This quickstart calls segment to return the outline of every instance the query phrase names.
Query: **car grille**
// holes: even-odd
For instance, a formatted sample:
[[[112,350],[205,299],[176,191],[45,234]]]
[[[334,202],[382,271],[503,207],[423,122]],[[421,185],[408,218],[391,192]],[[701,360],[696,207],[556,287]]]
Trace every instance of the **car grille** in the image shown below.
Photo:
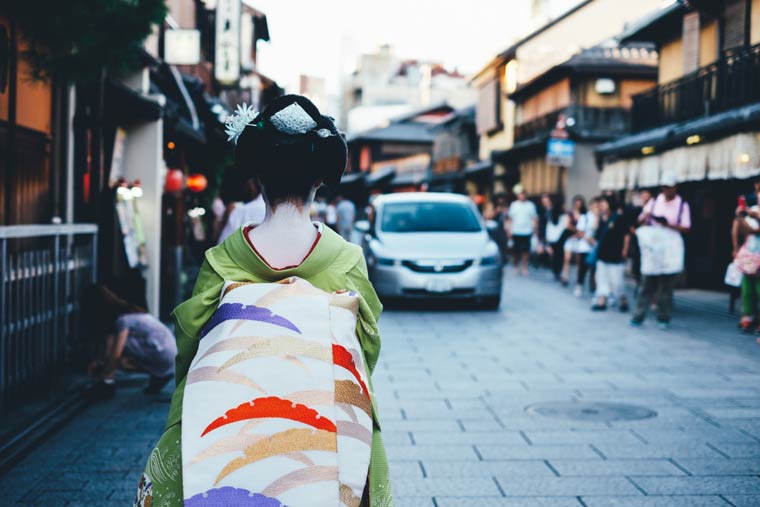
[[[447,297],[458,296],[462,297],[467,296],[471,296],[475,294],[475,289],[459,288],[448,292],[442,293],[431,292],[424,289],[403,289],[402,292],[404,295],[411,296],[438,297]]]
[[[443,263],[426,263],[422,264],[414,261],[402,261],[402,265],[413,271],[421,273],[456,273],[461,272],[472,266],[473,262],[472,259],[460,262],[452,263],[441,262]]]

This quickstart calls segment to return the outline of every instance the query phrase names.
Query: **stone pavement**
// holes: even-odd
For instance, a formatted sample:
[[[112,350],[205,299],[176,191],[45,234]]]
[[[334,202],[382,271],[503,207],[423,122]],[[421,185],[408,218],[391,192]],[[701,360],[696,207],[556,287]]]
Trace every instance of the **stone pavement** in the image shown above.
[[[733,319],[683,306],[675,313],[673,329],[663,333],[649,321],[642,330],[627,328],[627,317],[614,312],[590,313],[588,303],[540,277],[527,279],[508,276],[502,311],[396,309],[386,312],[381,323],[384,339],[382,361],[375,373],[384,436],[390,458],[397,507],[655,507],[760,506],[760,348],[753,337],[737,334]],[[92,407],[53,436],[0,480],[6,506],[129,506],[146,455],[161,431],[168,404],[146,398],[134,387],[123,389],[115,401]],[[526,406],[557,401],[629,403],[657,411],[657,417],[634,421],[594,421],[594,410],[581,413],[581,421],[532,414]]]

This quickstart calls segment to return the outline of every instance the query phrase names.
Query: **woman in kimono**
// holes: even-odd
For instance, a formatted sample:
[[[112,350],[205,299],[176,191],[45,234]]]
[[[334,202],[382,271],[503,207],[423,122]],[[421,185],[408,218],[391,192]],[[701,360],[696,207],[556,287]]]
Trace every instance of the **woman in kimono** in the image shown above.
[[[309,210],[316,191],[322,184],[333,186],[338,184],[346,165],[347,155],[346,144],[330,117],[322,115],[309,100],[302,96],[288,95],[277,99],[260,114],[244,106],[227,122],[229,138],[236,142],[235,167],[260,184],[267,204],[267,213],[264,222],[257,226],[247,225],[237,230],[219,245],[208,250],[191,298],[177,307],[174,312],[178,350],[176,361],[176,390],[170,407],[166,429],[150,456],[140,483],[136,506],[178,507],[183,505],[181,443],[182,408],[187,374],[198,347],[200,331],[217,308],[225,281],[264,283],[279,281],[289,277],[298,277],[327,292],[344,290],[355,291],[360,297],[356,330],[368,372],[372,372],[378,360],[380,344],[377,322],[382,307],[368,278],[366,265],[361,248],[347,242],[331,229],[310,220]],[[379,428],[374,395],[371,393],[372,433],[369,473],[361,505],[369,507],[385,507],[392,504],[387,462]]]

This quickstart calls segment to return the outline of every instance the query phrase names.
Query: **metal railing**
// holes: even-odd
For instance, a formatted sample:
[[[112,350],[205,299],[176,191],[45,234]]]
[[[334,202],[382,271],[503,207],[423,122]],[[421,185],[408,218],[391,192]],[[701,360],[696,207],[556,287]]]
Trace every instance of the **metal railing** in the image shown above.
[[[694,119],[750,104],[760,102],[760,44],[754,46],[734,51],[725,55],[715,62],[679,79],[661,84],[633,97],[632,122],[634,132],[678,122]]]
[[[548,135],[556,126],[560,115],[564,115],[568,121],[567,128],[582,137],[609,137],[626,133],[629,128],[630,111],[622,108],[604,108],[576,105],[572,105],[551,112],[515,126],[515,142]]]
[[[34,225],[0,226],[0,409],[5,409],[21,399],[48,391],[60,376],[83,364],[95,352],[97,345],[80,334],[80,307],[83,290],[96,281],[97,261],[97,226],[90,224],[69,224],[65,225]]]

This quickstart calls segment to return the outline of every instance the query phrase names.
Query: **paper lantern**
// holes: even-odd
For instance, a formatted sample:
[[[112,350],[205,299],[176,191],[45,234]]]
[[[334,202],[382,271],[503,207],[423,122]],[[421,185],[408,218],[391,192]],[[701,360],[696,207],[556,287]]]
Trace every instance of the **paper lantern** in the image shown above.
[[[188,176],[186,184],[188,189],[192,192],[197,193],[203,192],[207,187],[208,182],[207,179],[203,174],[196,173]]]
[[[182,171],[178,169],[168,169],[166,177],[164,187],[164,191],[168,193],[176,192],[182,189],[184,179],[184,175]]]

